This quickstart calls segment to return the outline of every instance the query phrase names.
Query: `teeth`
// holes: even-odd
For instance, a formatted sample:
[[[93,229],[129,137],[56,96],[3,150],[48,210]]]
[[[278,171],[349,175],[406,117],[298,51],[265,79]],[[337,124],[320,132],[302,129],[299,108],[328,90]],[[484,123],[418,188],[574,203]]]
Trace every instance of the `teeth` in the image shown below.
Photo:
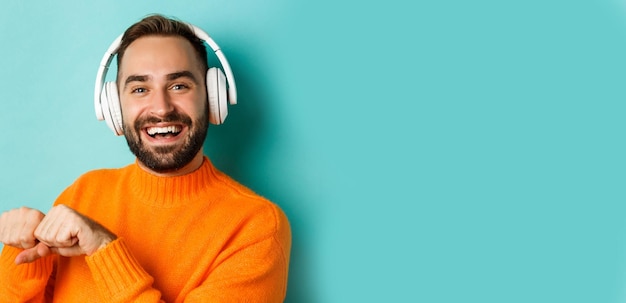
[[[147,133],[151,136],[153,136],[157,134],[178,133],[181,131],[181,127],[177,126],[168,126],[166,127],[151,127],[147,129]]]

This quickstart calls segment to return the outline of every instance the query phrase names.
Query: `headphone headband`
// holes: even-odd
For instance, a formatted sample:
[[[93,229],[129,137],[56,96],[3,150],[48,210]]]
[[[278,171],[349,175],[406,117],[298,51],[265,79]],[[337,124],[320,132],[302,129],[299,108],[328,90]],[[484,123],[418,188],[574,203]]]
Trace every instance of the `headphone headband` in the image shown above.
[[[105,115],[102,104],[101,95],[104,87],[106,75],[113,58],[117,53],[120,46],[123,35],[122,33],[114,40],[105,53],[100,63],[95,82],[94,97],[94,102],[97,120],[105,120]],[[218,45],[206,32],[194,25],[189,23],[184,23],[191,28],[196,36],[207,44],[213,50],[221,65],[225,75],[228,86],[228,98],[229,104],[234,105],[237,103],[237,95],[234,77],[230,66],[226,58]]]

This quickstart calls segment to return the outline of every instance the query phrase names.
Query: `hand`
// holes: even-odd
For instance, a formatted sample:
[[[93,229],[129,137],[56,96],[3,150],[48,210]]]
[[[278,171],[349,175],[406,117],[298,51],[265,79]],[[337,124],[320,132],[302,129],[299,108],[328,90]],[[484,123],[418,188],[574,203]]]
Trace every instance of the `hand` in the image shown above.
[[[64,205],[59,205],[52,208],[39,224],[35,230],[34,235],[40,242],[37,246],[26,249],[17,256],[16,261],[17,264],[35,261],[37,259],[55,253],[66,257],[70,257],[84,255],[91,255],[117,238],[116,236],[98,223],[83,215]]]
[[[38,210],[24,207],[18,209],[14,209],[3,213],[0,217],[0,242],[6,245],[24,249],[29,249],[35,247],[37,243],[37,240],[34,234],[36,228],[44,218],[44,214]]]

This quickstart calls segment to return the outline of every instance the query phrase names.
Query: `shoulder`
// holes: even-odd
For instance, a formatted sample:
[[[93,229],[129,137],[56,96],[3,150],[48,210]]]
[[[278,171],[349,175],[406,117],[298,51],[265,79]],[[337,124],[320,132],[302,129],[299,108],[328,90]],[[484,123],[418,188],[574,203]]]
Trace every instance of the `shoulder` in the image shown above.
[[[120,177],[127,173],[129,167],[124,167],[122,168],[117,168],[97,169],[85,172],[81,175],[61,193],[61,197],[73,196],[100,191],[100,189],[107,187],[122,179]]]
[[[89,183],[96,181],[108,182],[112,182],[125,174],[129,172],[130,165],[125,167],[119,168],[108,168],[96,169],[88,171],[84,173],[75,180],[74,184]]]
[[[234,212],[243,216],[242,220],[246,220],[253,226],[258,227],[262,225],[267,227],[267,231],[274,234],[279,233],[290,233],[289,221],[284,211],[275,203],[225,174],[219,171],[215,170],[215,179],[220,189],[216,194],[222,196],[220,200],[222,204],[228,204],[228,208],[231,208]]]

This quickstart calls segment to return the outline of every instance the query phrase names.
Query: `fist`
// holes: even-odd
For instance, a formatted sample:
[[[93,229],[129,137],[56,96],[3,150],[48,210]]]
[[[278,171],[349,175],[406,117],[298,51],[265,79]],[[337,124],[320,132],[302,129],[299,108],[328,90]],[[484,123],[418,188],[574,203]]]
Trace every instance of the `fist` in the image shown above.
[[[45,216],[43,213],[35,209],[24,207],[8,211],[0,215],[0,242],[6,245],[24,249],[32,248],[37,244],[37,240],[35,236],[35,231]]]
[[[87,217],[64,205],[59,205],[52,208],[36,228],[34,234],[39,241],[49,247],[53,253],[68,257],[83,255],[91,255],[117,238],[116,236],[104,227]]]

